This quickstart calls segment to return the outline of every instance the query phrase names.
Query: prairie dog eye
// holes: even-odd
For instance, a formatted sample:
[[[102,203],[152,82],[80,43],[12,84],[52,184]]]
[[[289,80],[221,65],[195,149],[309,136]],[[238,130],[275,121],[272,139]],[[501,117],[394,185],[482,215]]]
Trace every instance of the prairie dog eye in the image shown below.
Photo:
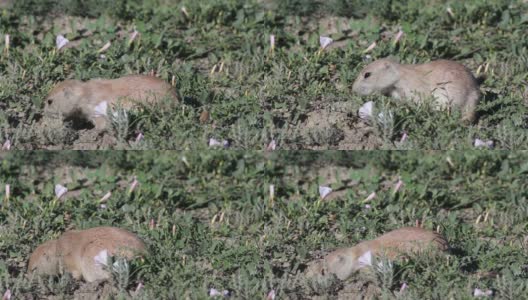
[[[364,77],[365,79],[370,77],[371,75],[371,73],[370,72],[366,72],[364,75]]]

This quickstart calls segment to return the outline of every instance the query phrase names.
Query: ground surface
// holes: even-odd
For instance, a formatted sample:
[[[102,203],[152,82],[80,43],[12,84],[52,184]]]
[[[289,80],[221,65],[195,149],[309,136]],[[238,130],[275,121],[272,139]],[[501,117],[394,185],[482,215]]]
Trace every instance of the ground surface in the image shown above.
[[[0,2],[3,8],[0,18],[0,115],[1,141],[9,139],[14,149],[109,149],[205,149],[210,138],[229,140],[234,149],[263,149],[273,138],[281,149],[467,149],[473,147],[474,139],[492,140],[499,149],[528,149],[528,88],[528,25],[527,2],[522,0],[462,1],[295,0],[244,1],[240,0],[184,1],[152,0],[140,1],[18,0],[10,8],[8,0]],[[361,98],[352,93],[351,84],[364,64],[367,53],[374,59],[391,55],[406,63],[419,63],[441,58],[458,60],[485,78],[481,87],[484,97],[478,108],[480,119],[474,126],[460,125],[456,115],[413,104],[400,103],[381,97]],[[181,104],[152,107],[131,114],[128,121],[104,133],[89,129],[75,130],[61,124],[48,125],[42,122],[43,99],[54,84],[69,77],[85,80],[97,77],[113,78],[132,73],[153,74],[173,83],[183,100]],[[367,100],[374,100],[381,111],[391,110],[394,120],[385,124],[365,122],[357,117],[357,109]],[[66,49],[55,51],[55,37],[60,34],[71,40]],[[319,36],[331,36],[336,42],[324,51],[320,51]],[[198,121],[203,110],[209,112],[210,118],[205,124]],[[129,37],[135,28],[141,35],[130,44]],[[272,34],[276,36],[276,46],[272,52],[269,41]],[[405,33],[397,44],[393,38],[400,29]],[[97,52],[108,40],[112,44],[105,52]],[[369,53],[363,52],[373,41],[378,45]],[[146,137],[142,142],[133,142],[140,132]],[[10,48],[6,47],[4,34],[10,34]],[[405,143],[398,143],[405,132],[409,137]]]
[[[278,299],[348,299],[379,297],[385,299],[471,299],[475,288],[492,291],[496,299],[525,299],[528,294],[528,199],[528,167],[526,153],[484,152],[328,152],[315,153],[285,152],[269,155],[253,152],[145,152],[66,153],[2,153],[0,178],[0,295],[9,287],[15,299],[86,299],[135,296],[141,299],[205,299],[209,289],[229,290],[235,299],[261,299],[274,288]],[[28,257],[38,244],[55,237],[66,230],[87,228],[100,225],[114,225],[134,231],[147,243],[151,255],[142,262],[132,262],[129,274],[107,283],[87,284],[75,281],[70,277],[30,279],[25,276]],[[354,276],[348,281],[322,285],[309,284],[301,273],[305,264],[336,247],[349,246],[402,226],[414,226],[417,222],[429,229],[437,229],[445,235],[451,246],[449,253],[441,257],[414,256],[406,261],[396,261],[391,269]],[[320,185],[329,186],[337,191],[321,201],[317,191]],[[58,182],[70,190],[59,200],[55,199],[53,189]],[[113,192],[104,209],[98,200],[108,192]],[[135,176],[140,185],[130,194],[129,187]],[[275,185],[275,199],[269,197],[269,184]],[[404,185],[394,193],[394,185],[401,179]],[[4,183],[10,185],[10,197],[6,199]],[[368,202],[363,202],[373,191],[378,195]],[[403,282],[409,287],[400,294]],[[135,293],[139,282],[145,286]]]

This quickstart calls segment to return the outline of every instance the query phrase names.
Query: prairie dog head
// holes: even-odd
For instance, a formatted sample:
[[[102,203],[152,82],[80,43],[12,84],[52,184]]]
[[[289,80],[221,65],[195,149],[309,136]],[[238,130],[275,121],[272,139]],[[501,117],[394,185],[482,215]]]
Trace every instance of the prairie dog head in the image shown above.
[[[57,240],[51,240],[39,246],[32,254],[29,260],[28,267],[28,273],[32,273],[34,272],[38,274],[49,275],[55,275],[59,274],[60,263],[57,251]]]
[[[351,276],[356,271],[360,269],[359,257],[364,253],[358,253],[352,249],[349,248],[345,249],[338,249],[319,260],[311,263],[308,267],[306,273],[306,277],[318,280],[328,278],[334,273],[339,280],[344,280]]]
[[[66,80],[55,85],[49,93],[45,100],[45,107],[44,111],[50,113],[58,113],[67,114],[75,110],[78,106],[77,99],[81,96],[83,92],[82,81],[76,80]]]
[[[381,59],[376,61],[375,61],[368,65],[360,72],[353,85],[353,91],[364,96],[379,92],[383,94],[388,94],[393,89],[395,84],[399,81],[400,77],[398,69],[398,63],[390,59]]]

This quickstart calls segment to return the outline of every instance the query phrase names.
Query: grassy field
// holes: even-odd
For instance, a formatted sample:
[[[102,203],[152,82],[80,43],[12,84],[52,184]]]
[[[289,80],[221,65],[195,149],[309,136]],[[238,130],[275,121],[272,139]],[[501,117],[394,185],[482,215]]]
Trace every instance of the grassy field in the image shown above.
[[[92,299],[96,297],[124,299],[133,295],[139,299],[207,299],[209,289],[228,290],[234,299],[263,299],[274,289],[278,299],[353,299],[364,296],[385,299],[471,299],[475,288],[492,291],[495,299],[527,299],[528,291],[528,186],[527,153],[469,151],[465,152],[276,152],[270,155],[254,152],[146,152],[118,152],[2,153],[0,180],[0,296],[8,287],[15,299]],[[88,284],[76,281],[70,277],[30,279],[25,276],[28,257],[38,244],[54,237],[68,229],[82,229],[99,225],[113,225],[135,231],[147,244],[151,254],[145,260],[132,263],[129,274],[118,273],[110,283]],[[406,261],[396,261],[388,270],[356,275],[347,281],[315,286],[304,278],[302,271],[311,259],[336,247],[349,246],[402,226],[412,226],[418,221],[427,229],[439,229],[449,241],[451,248],[448,254],[438,257],[414,256]],[[335,192],[323,201],[316,190],[322,185],[333,187]],[[70,191],[58,201],[53,191],[56,183],[66,186]],[[113,193],[102,208],[98,200],[109,191]],[[135,176],[140,184],[133,192],[127,191]],[[400,178],[405,185],[395,193],[394,186]],[[269,184],[275,185],[275,197],[270,199]],[[368,202],[362,201],[374,191],[378,195]],[[10,198],[5,197],[5,184],[10,184]],[[409,286],[403,293],[399,292],[403,282]],[[134,293],[140,281],[145,287]]]
[[[273,139],[281,149],[473,149],[474,139],[492,140],[498,149],[528,149],[528,34],[528,2],[520,0],[470,0],[466,1],[404,0],[383,1],[379,0],[271,0],[251,1],[233,0],[183,1],[153,0],[108,1],[98,0],[17,0],[12,8],[2,8],[0,16],[0,141],[10,140],[14,149],[83,149],[104,148],[127,149],[206,149],[210,138],[230,141],[232,147],[238,149],[263,149]],[[351,84],[365,63],[367,53],[374,59],[391,55],[406,63],[419,63],[441,58],[457,60],[486,78],[481,87],[484,97],[478,108],[480,119],[476,125],[460,125],[456,114],[434,111],[429,106],[402,103],[379,96],[363,98],[352,93]],[[112,78],[131,73],[154,74],[174,84],[182,100],[180,104],[166,104],[137,111],[105,134],[88,129],[76,130],[61,124],[45,125],[41,122],[44,97],[55,83],[68,78],[85,80],[97,77]],[[393,119],[385,123],[368,123],[358,118],[357,109],[368,100],[374,100],[381,111],[392,111]],[[59,33],[71,41],[67,49],[56,51],[55,38]],[[336,42],[320,52],[319,36],[329,36]],[[198,119],[203,110],[210,113],[210,121],[202,125]],[[135,29],[141,34],[130,44],[129,36]],[[405,33],[397,44],[393,39],[400,29]],[[109,40],[112,46],[102,53],[97,52]],[[369,53],[363,52],[373,41],[378,45]],[[140,132],[146,137],[139,144],[133,141]],[[272,51],[269,36],[274,35],[277,43]],[[5,42],[5,33],[10,35],[9,49]],[[409,136],[406,142],[399,143],[404,133]]]

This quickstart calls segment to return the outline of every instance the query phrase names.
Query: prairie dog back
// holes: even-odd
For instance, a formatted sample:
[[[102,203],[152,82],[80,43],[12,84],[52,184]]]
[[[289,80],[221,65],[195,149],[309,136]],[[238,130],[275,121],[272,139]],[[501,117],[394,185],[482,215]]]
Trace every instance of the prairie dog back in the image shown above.
[[[129,260],[139,255],[145,255],[147,251],[145,244],[134,234],[126,230],[114,227],[96,227],[85,230],[77,230],[65,232],[56,240],[48,241],[38,247],[33,253],[30,258],[28,266],[28,272],[33,273],[51,275],[58,275],[66,272],[71,273],[74,278],[79,279],[83,279],[89,282],[97,280],[108,279],[110,275],[101,265],[95,262],[95,257],[105,251],[108,256],[114,256],[123,257]]]
[[[405,227],[391,231],[372,240],[364,241],[352,247],[338,249],[330,253],[322,259],[314,261],[310,263],[306,272],[306,277],[318,279],[326,278],[334,273],[339,279],[344,280],[349,277],[355,272],[364,266],[360,258],[368,253],[373,256],[384,256],[391,260],[396,258],[401,255],[408,255],[420,253],[429,249],[443,251],[447,250],[448,246],[447,241],[440,234],[420,228],[414,227]]]
[[[98,128],[103,130],[106,126],[106,108],[114,106],[119,103],[122,108],[129,109],[139,103],[155,103],[167,98],[169,98],[177,102],[178,98],[176,93],[172,86],[163,80],[156,77],[144,75],[130,75],[114,79],[94,79],[84,82],[77,80],[66,80],[55,85],[46,98],[44,111],[47,116],[62,116],[66,118],[74,117],[91,121]]]
[[[476,107],[480,98],[480,93],[478,83],[470,71],[459,63],[447,60],[438,60],[423,64],[411,65],[400,64],[390,59],[380,59],[368,65],[360,72],[353,85],[353,91],[361,95],[369,95],[378,93],[398,99],[408,98],[418,102],[425,97],[432,96],[438,108],[456,107],[462,110],[462,120],[469,122],[474,122],[476,118]]]

